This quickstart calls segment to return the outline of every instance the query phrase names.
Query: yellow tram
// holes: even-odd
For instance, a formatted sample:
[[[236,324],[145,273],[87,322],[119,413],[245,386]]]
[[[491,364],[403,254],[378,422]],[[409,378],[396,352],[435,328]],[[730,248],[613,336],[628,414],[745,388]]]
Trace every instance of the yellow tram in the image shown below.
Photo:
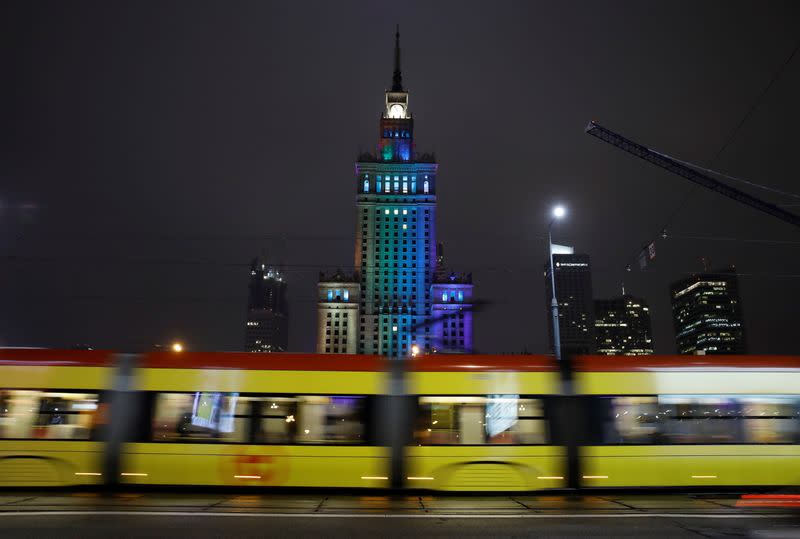
[[[545,356],[483,356],[434,355],[416,358],[409,365],[408,390],[415,401],[413,442],[406,450],[407,471],[406,484],[410,487],[460,491],[531,490],[565,487],[565,449],[552,443],[547,418],[551,397],[558,394],[560,386],[559,375],[552,358]]]
[[[385,391],[386,377],[382,359],[374,356],[317,356],[294,354],[200,353],[164,353],[145,354],[136,370],[135,381],[141,408],[131,441],[123,445],[120,468],[122,482],[130,484],[188,485],[229,485],[315,487],[386,487],[388,483],[388,450],[375,442],[375,400]]]
[[[580,448],[582,485],[589,487],[682,487],[784,485],[800,485],[800,358],[787,356],[656,356],[634,357],[585,356],[577,358],[574,367],[575,390],[589,399],[586,414],[587,443]]]
[[[461,491],[511,491],[566,488],[770,486],[800,485],[800,358],[784,356],[659,356],[637,357],[579,356],[560,366],[549,356],[432,355],[391,362],[376,356],[161,352],[134,356],[95,351],[0,349],[0,487],[112,484],[393,488],[401,487]]]
[[[107,421],[107,392],[111,389],[113,373],[112,353],[101,351],[66,351],[39,349],[0,349],[0,487],[82,485],[102,483],[104,444],[99,440]]]

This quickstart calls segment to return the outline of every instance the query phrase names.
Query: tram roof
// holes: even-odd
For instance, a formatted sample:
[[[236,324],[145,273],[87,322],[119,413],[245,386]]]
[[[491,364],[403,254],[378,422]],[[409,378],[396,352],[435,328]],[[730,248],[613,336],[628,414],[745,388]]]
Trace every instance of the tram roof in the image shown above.
[[[54,367],[59,366],[104,367],[112,365],[114,352],[104,350],[65,350],[41,348],[0,348],[0,366],[45,366]]]
[[[383,371],[386,367],[386,361],[379,356],[369,355],[328,354],[276,353],[218,352],[182,352],[160,351],[144,354],[138,366],[144,368],[199,369],[224,369],[302,371]]]
[[[800,356],[776,355],[669,355],[623,356],[584,355],[575,357],[574,366],[574,371],[585,372],[607,372],[681,370],[714,370],[719,371],[743,369],[758,370],[800,370]]]
[[[409,371],[470,372],[515,371],[526,372],[557,371],[557,366],[553,357],[545,355],[475,355],[436,354],[421,356],[409,360]]]

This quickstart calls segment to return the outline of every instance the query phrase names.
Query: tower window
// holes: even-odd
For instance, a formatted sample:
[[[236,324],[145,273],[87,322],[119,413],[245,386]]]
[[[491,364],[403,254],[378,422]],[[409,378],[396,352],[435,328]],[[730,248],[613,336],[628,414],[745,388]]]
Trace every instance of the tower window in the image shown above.
[[[426,179],[423,183],[423,192],[426,194],[430,193],[429,192],[429,181],[427,180]]]
[[[366,193],[370,192],[369,191],[369,180],[367,179],[365,179],[363,183],[363,191]]]

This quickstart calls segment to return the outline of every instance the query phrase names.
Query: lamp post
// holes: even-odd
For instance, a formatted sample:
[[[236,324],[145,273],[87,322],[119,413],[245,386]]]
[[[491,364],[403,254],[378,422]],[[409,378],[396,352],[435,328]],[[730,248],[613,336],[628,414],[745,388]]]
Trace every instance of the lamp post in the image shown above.
[[[561,354],[560,331],[559,321],[558,302],[556,295],[553,256],[552,227],[554,223],[562,218],[566,215],[566,209],[560,205],[556,205],[552,211],[552,218],[548,226],[549,258],[552,294],[551,307],[553,322],[554,355],[557,361],[561,361]]]

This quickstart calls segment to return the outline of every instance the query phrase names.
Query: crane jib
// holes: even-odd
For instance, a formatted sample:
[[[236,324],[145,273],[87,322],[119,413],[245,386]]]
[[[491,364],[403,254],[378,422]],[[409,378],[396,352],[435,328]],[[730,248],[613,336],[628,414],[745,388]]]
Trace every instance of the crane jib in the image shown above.
[[[586,128],[587,133],[624,151],[647,161],[666,170],[746,205],[794,225],[800,227],[800,217],[781,208],[722,182],[626,138],[594,122],[590,122]]]

